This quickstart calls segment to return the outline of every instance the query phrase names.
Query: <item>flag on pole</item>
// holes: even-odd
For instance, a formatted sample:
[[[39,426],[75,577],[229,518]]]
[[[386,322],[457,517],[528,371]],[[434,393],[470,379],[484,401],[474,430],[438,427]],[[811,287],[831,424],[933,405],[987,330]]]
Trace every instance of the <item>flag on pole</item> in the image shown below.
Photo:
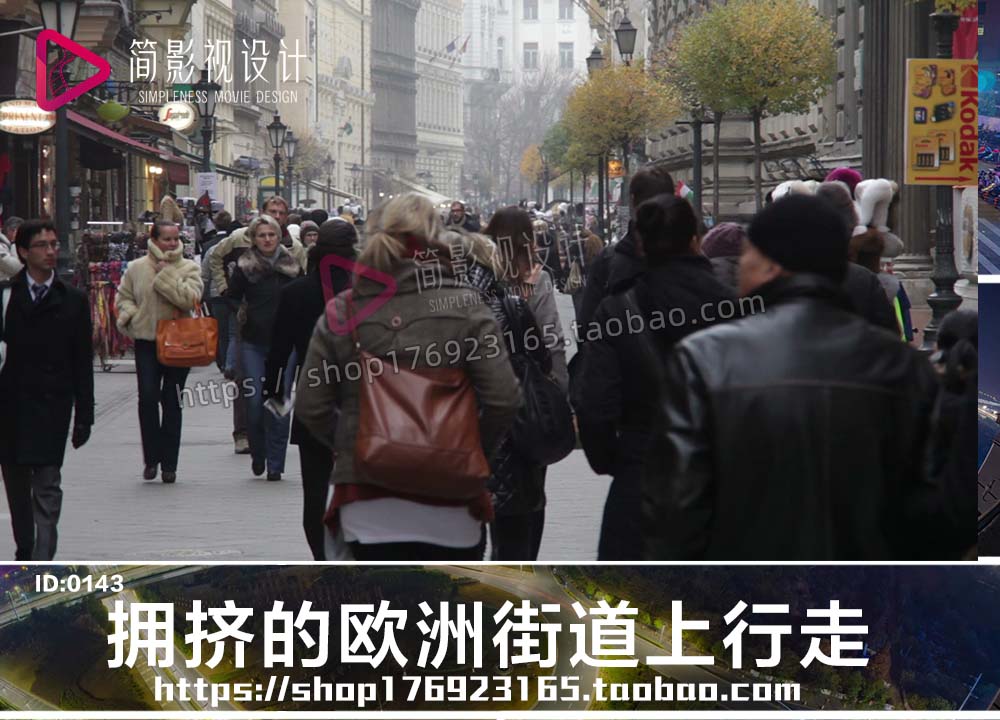
[[[456,36],[456,38],[449,42],[445,50],[449,54],[456,51],[457,45],[457,41],[460,36]]]
[[[466,38],[462,45],[458,50],[457,56],[453,58],[449,66],[449,70],[457,62],[458,58],[462,56],[466,51],[469,40],[471,37],[471,32]]]
[[[683,180],[682,180],[677,183],[675,190],[675,194],[676,196],[686,200],[693,206],[695,202],[695,194],[692,188],[686,184]]]

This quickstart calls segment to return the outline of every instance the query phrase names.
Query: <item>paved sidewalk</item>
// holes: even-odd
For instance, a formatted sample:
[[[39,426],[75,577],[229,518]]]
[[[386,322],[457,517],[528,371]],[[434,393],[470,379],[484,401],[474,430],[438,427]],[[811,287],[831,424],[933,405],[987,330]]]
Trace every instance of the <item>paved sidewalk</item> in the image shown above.
[[[301,479],[297,449],[290,445],[283,482],[273,483],[252,476],[249,456],[234,455],[231,434],[232,411],[221,404],[185,407],[181,452],[176,485],[142,480],[142,462],[136,403],[136,378],[130,365],[121,365],[108,372],[95,371],[96,423],[91,441],[78,451],[68,448],[63,473],[64,500],[57,557],[62,562],[104,560],[141,561],[281,560],[306,561],[311,558],[301,528]],[[594,560],[602,510],[610,479],[593,475],[580,449],[548,471],[549,501],[540,560]],[[14,550],[5,498],[0,501],[0,558],[13,558]],[[223,379],[214,366],[192,370],[186,387]],[[568,297],[560,296],[560,312],[573,312]]]

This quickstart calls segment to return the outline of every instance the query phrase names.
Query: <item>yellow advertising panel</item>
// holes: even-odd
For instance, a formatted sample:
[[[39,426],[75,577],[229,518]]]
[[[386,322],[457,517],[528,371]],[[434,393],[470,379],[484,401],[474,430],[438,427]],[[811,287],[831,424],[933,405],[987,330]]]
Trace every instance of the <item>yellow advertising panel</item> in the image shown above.
[[[976,181],[978,169],[978,64],[975,60],[957,59],[909,59],[907,66],[906,105],[906,183],[913,185],[972,185]]]
[[[608,161],[608,178],[619,178],[623,176],[624,172],[623,163],[619,160],[613,159]]]

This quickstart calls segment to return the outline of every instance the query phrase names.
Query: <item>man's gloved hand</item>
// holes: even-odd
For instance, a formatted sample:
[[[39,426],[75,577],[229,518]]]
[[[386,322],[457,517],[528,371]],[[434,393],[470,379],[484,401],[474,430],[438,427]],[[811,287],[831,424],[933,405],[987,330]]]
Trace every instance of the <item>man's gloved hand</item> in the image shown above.
[[[88,441],[91,434],[91,425],[75,425],[73,429],[71,441],[73,448],[78,449],[84,445]]]

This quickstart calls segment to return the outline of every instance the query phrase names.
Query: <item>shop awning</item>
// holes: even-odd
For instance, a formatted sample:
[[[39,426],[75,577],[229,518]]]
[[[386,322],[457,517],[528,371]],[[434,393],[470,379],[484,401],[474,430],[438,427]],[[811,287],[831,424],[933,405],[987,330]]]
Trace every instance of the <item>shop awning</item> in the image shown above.
[[[398,175],[394,175],[389,179],[406,187],[429,198],[435,204],[441,204],[450,202],[449,198],[416,182],[407,179]]]
[[[154,158],[160,159],[172,164],[187,165],[184,161],[166,152],[128,137],[71,110],[67,110],[67,118],[73,123],[86,130],[113,141],[128,150],[139,152]]]
[[[241,180],[245,180],[251,177],[250,173],[234,169],[228,166],[217,163],[212,163],[212,171]],[[176,147],[176,145],[171,147],[177,155],[185,157],[197,163],[200,170],[202,159],[200,156],[194,154]]]

